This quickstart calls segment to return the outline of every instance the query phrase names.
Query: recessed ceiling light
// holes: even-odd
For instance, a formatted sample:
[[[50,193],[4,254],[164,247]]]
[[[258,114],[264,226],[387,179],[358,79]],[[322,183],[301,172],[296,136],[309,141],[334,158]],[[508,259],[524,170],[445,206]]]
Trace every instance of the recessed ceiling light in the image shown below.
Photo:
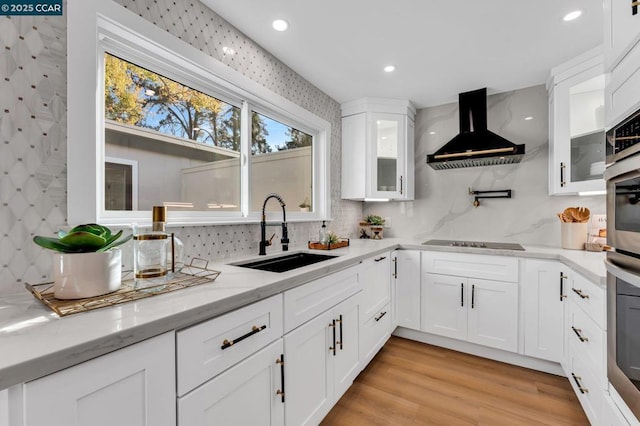
[[[566,14],[563,18],[564,21],[571,21],[577,19],[580,15],[581,17],[582,11],[580,10],[576,10]]]
[[[272,22],[272,27],[277,31],[286,31],[289,27],[289,23],[285,20],[281,19],[277,19]]]
[[[395,66],[393,65],[388,65],[384,67],[384,71],[388,73],[393,72],[395,70]]]
[[[429,133],[430,135],[434,135],[437,133],[434,131],[430,131]]]
[[[533,120],[533,117],[532,116],[528,116],[523,119],[527,121]]]
[[[226,55],[231,55],[235,54],[235,50],[232,48],[227,46],[223,46],[222,49],[223,53]]]

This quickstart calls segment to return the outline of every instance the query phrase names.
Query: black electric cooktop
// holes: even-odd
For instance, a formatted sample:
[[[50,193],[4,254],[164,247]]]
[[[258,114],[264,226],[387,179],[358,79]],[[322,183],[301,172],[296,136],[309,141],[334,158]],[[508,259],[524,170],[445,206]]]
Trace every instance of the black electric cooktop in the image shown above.
[[[422,245],[441,246],[461,247],[478,248],[493,249],[526,251],[520,244],[514,243],[489,242],[479,241],[448,240],[432,239],[422,243]]]

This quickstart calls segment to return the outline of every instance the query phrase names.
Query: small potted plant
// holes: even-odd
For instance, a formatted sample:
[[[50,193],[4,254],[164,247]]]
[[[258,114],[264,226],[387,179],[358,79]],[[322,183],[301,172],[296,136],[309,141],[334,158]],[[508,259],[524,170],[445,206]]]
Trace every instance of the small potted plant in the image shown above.
[[[53,251],[53,268],[52,273],[54,285],[54,296],[58,299],[77,299],[97,296],[118,290],[121,285],[121,273],[122,255],[118,246],[131,239],[131,235],[122,238],[123,230],[113,235],[109,228],[95,224],[83,224],[75,227],[68,232],[59,231],[57,238],[52,237],[34,236],[33,241],[40,246]]]
[[[375,215],[368,215],[364,220],[369,224],[371,231],[371,239],[383,239],[383,229],[385,221],[382,217]]]
[[[304,200],[299,206],[301,212],[309,212],[311,207],[311,205],[308,197],[307,196]]]

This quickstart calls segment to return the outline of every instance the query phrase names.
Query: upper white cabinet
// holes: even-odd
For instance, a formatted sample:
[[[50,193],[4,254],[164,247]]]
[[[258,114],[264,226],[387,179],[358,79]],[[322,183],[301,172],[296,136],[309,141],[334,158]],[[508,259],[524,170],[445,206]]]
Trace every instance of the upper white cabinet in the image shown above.
[[[640,6],[629,1],[615,0],[604,0],[605,29],[604,36],[604,61],[605,71],[610,73],[605,92],[605,123],[608,128],[614,125],[640,107],[640,99],[638,95],[640,91]]]
[[[358,200],[375,199],[404,200],[414,200],[414,129],[415,109],[409,101],[377,98],[365,98],[342,104],[342,198]]]
[[[605,113],[604,100],[605,79],[603,63],[602,48],[597,48],[552,69],[547,86],[549,96],[549,195],[570,194],[606,190],[603,178],[605,155],[604,117]]]

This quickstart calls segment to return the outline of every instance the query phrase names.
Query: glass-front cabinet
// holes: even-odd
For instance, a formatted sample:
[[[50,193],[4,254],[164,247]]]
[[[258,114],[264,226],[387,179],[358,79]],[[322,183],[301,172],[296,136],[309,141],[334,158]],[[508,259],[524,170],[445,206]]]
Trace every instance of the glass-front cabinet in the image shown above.
[[[405,101],[366,98],[362,100],[350,102],[342,105],[342,198],[358,200],[412,200],[414,196],[413,181],[414,122],[415,110],[409,101]]]
[[[549,101],[549,195],[604,193],[605,187],[603,176],[605,165],[604,100],[605,76],[600,49],[595,49],[553,69],[548,83]]]

